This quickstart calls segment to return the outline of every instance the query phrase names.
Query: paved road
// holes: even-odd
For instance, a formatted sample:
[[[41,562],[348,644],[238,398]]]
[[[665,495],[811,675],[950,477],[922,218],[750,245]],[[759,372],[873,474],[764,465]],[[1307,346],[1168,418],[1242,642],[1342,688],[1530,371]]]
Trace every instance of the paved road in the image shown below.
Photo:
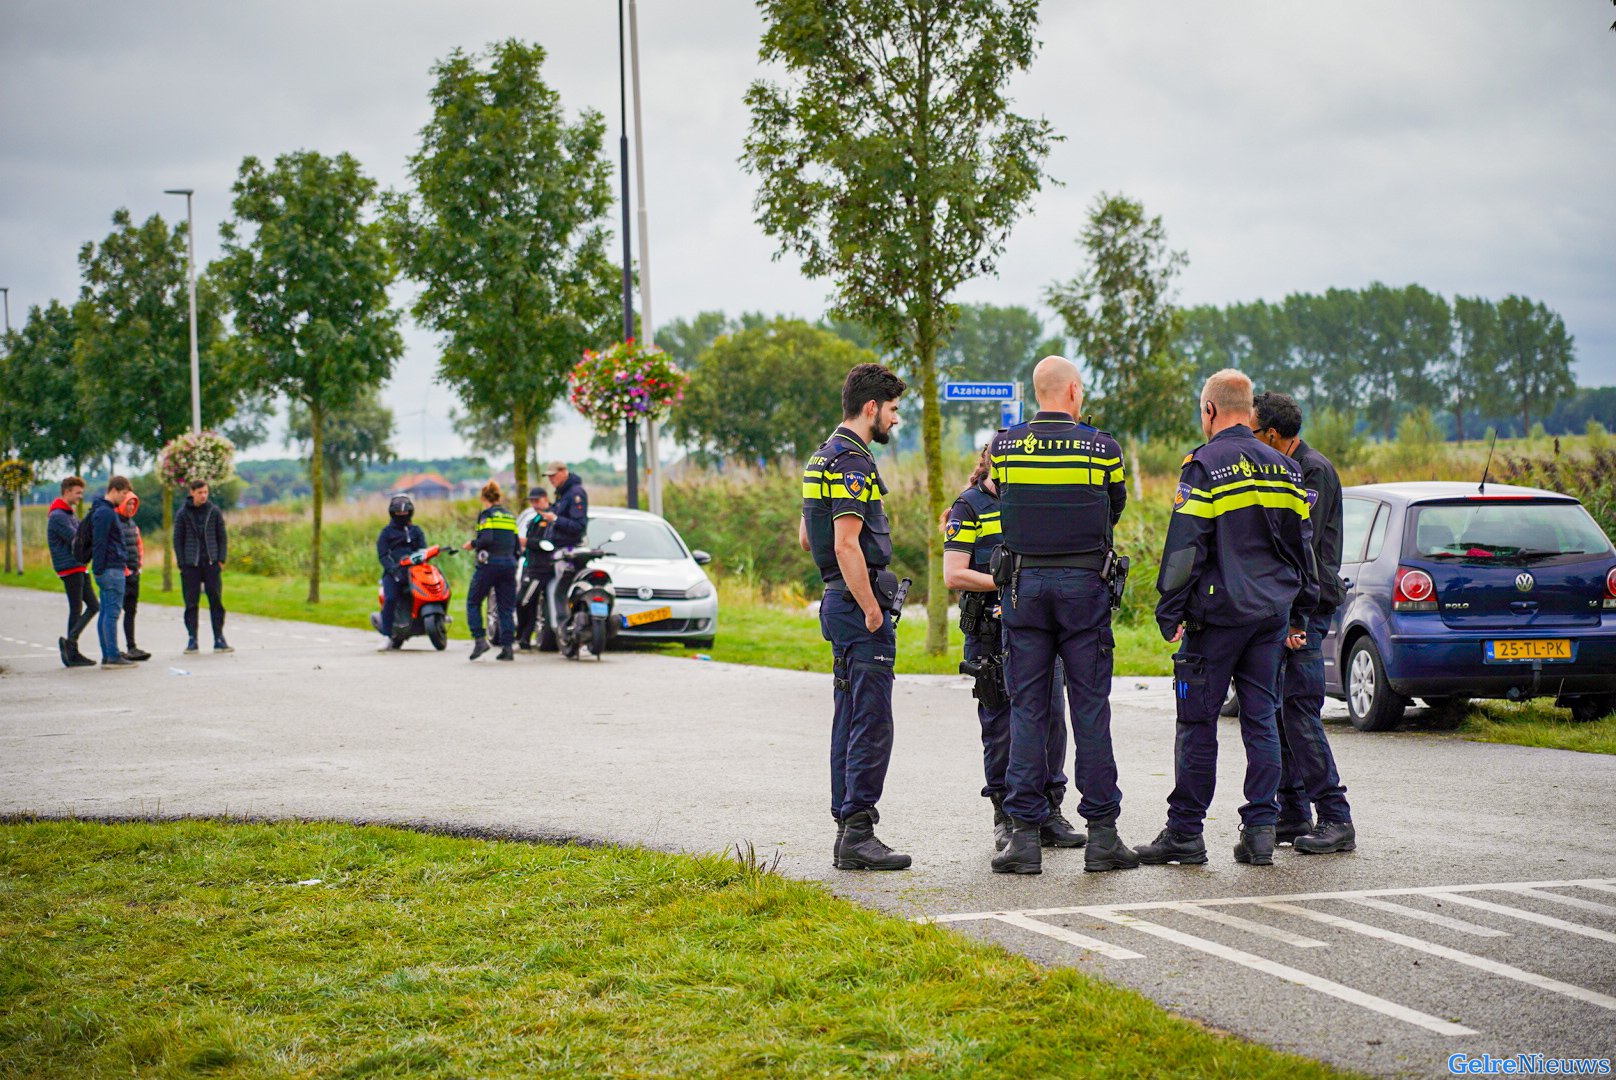
[[[136,672],[63,671],[54,654],[64,604],[59,595],[0,587],[0,812],[305,816],[444,825],[547,836],[595,837],[702,852],[749,840],[793,875],[824,880],[839,893],[909,917],[931,917],[1041,960],[1098,973],[1225,1031],[1380,1074],[1445,1075],[1449,1053],[1616,1056],[1616,758],[1481,744],[1422,733],[1365,736],[1338,722],[1331,731],[1353,802],[1362,845],[1353,856],[1303,858],[1283,849],[1274,868],[1239,867],[1231,858],[1241,766],[1237,731],[1226,721],[1209,866],[1083,875],[1080,852],[1049,852],[1041,878],[1006,878],[987,872],[991,843],[972,701],[963,678],[900,677],[895,697],[899,728],[880,834],[917,857],[915,870],[899,874],[843,874],[832,870],[825,770],[829,677],[618,653],[597,664],[523,654],[516,664],[466,663],[462,643],[443,656],[417,645],[401,654],[376,654],[371,633],[231,616],[233,655],[184,657],[177,609],[142,608],[142,643],[159,655]],[[1160,828],[1170,783],[1171,701],[1162,679],[1118,679],[1113,701],[1127,840],[1145,842]]]

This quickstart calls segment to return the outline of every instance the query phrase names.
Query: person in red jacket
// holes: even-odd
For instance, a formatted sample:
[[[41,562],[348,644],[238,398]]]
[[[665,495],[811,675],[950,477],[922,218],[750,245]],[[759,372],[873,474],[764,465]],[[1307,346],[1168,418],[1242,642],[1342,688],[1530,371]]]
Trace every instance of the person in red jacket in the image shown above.
[[[59,497],[50,506],[48,516],[48,544],[53,566],[64,586],[69,606],[67,636],[58,639],[59,654],[65,667],[95,666],[95,661],[83,655],[78,646],[78,639],[84,628],[98,617],[100,606],[86,566],[73,555],[74,540],[79,524],[77,509],[83,498],[86,485],[83,479],[75,475],[62,479]]]

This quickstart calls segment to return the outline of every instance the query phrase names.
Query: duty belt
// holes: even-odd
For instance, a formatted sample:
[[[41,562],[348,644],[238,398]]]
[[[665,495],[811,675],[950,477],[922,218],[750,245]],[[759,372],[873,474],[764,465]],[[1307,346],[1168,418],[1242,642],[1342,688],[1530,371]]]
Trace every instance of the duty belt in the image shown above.
[[[1104,551],[1078,554],[1040,555],[1015,555],[1019,569],[1048,567],[1089,569],[1098,571],[1104,568],[1106,560]]]

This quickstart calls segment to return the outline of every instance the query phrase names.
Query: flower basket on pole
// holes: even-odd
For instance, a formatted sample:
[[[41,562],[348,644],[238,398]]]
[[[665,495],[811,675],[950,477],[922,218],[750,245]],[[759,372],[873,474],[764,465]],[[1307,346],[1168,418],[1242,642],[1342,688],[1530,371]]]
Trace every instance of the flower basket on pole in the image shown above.
[[[682,397],[689,378],[664,351],[629,339],[599,351],[586,351],[570,375],[570,401],[579,413],[589,420],[597,434],[608,435],[620,430],[625,421],[664,420]]]

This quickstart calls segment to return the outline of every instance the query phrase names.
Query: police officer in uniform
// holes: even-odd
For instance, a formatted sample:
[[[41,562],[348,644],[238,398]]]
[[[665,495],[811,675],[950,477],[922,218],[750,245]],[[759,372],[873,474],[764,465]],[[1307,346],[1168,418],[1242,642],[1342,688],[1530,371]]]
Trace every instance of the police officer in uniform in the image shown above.
[[[475,660],[491,649],[484,631],[482,604],[492,592],[498,611],[501,650],[496,659],[504,661],[513,660],[515,584],[518,544],[515,517],[501,505],[502,493],[497,481],[490,481],[481,491],[485,509],[478,516],[475,537],[464,545],[464,550],[476,550],[478,564],[471,581],[467,596],[467,621],[475,642],[469,659]]]
[[[976,678],[975,697],[983,744],[985,784],[981,794],[992,803],[996,852],[1008,846],[1011,832],[1010,820],[1003,807],[1010,742],[1010,704],[1003,674],[1004,649],[998,589],[989,572],[991,555],[1002,543],[1001,515],[997,488],[989,474],[991,467],[990,446],[985,446],[969,485],[953,503],[944,520],[944,582],[948,588],[960,590],[961,627],[965,634],[963,671],[970,669]],[[1060,811],[1067,781],[1063,769],[1067,743],[1065,734],[1064,679],[1058,659],[1050,677],[1049,734],[1047,745],[1048,792],[1053,812],[1041,828],[1042,846],[1079,847],[1087,841],[1085,835],[1074,828]]]
[[[1000,433],[992,443],[992,477],[999,490],[1003,540],[1001,585],[1011,711],[1006,810],[1013,822],[1010,844],[991,861],[995,873],[1041,873],[1041,834],[1059,806],[1051,801],[1049,679],[1057,656],[1063,663],[1075,745],[1074,779],[1081,796],[1077,809],[1088,825],[1085,871],[1136,868],[1139,860],[1115,829],[1122,801],[1110,736],[1109,697],[1114,646],[1109,587],[1102,573],[1109,564],[1112,531],[1127,501],[1120,446],[1110,435],[1078,421],[1084,394],[1077,366],[1065,358],[1050,355],[1034,368],[1034,391],[1040,409],[1032,420]]]
[[[1341,484],[1332,462],[1300,437],[1303,416],[1298,405],[1287,395],[1269,391],[1255,398],[1256,437],[1292,459],[1300,471],[1309,506],[1320,592],[1318,605],[1306,625],[1303,639],[1288,639],[1280,670],[1279,730],[1281,749],[1281,775],[1276,842],[1290,841],[1298,853],[1325,854],[1355,850],[1355,832],[1350,809],[1321,718],[1324,696],[1323,645],[1333,614],[1346,597],[1339,575],[1342,556],[1343,518]],[[1318,825],[1312,823],[1314,806],[1318,812]]]
[[[1272,865],[1281,766],[1275,689],[1287,639],[1303,640],[1318,597],[1308,502],[1292,460],[1255,438],[1251,379],[1230,368],[1210,376],[1201,394],[1201,423],[1208,441],[1185,457],[1159,571],[1156,615],[1163,637],[1181,645],[1173,660],[1177,719],[1174,788],[1169,796],[1167,825],[1153,843],[1138,848],[1142,862],[1196,864],[1207,862],[1202,823],[1213,796],[1217,753],[1217,716],[1232,678],[1236,687],[1247,766],[1236,861],[1257,865]]]
[[[874,829],[892,747],[893,725],[891,702],[896,652],[895,622],[891,610],[898,583],[888,568],[892,553],[889,524],[881,501],[885,491],[869,446],[887,442],[898,421],[897,402],[906,384],[885,367],[873,363],[853,366],[842,386],[843,423],[811,457],[805,467],[799,544],[812,554],[826,587],[820,610],[821,633],[833,645],[834,713],[831,740],[831,813],[838,826],[832,862],[840,869],[900,870],[911,866],[911,856],[893,851],[876,837]]]
[[[544,517],[550,506],[549,494],[543,486],[529,489],[529,507],[517,517],[517,529],[523,554],[523,566],[518,589],[517,624],[518,645],[524,652],[532,649],[532,637],[540,619],[540,611],[548,581],[554,572],[554,562],[551,553],[540,548],[549,526]]]

